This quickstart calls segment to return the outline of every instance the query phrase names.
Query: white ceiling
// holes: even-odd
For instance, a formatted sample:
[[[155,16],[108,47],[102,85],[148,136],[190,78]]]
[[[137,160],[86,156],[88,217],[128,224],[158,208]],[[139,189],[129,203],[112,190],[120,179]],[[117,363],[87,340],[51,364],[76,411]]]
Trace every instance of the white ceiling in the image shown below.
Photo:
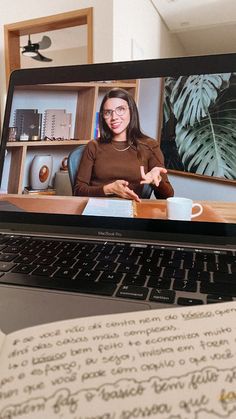
[[[174,34],[179,39],[188,55],[199,55],[211,53],[227,53],[236,51],[236,0],[150,0],[165,23],[170,32]]]
[[[186,55],[198,55],[220,53],[236,52],[236,0],[150,0],[158,13],[171,33],[178,38],[185,51]],[[86,43],[86,27],[74,27],[56,31],[52,31],[43,34],[51,37],[52,41],[52,45],[48,51],[42,51],[42,53],[49,56],[49,52],[55,50],[61,50],[69,48],[78,48]],[[31,38],[32,42],[36,42],[40,40],[42,34],[34,34]],[[28,37],[22,35],[21,40],[21,46],[27,44]]]

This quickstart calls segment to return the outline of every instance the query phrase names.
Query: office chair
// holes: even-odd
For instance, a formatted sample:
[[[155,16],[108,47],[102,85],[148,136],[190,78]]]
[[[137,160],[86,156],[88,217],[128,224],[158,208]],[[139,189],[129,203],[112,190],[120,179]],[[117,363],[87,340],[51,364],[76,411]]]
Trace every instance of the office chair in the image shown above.
[[[76,149],[72,150],[68,156],[67,164],[68,168],[68,171],[72,189],[72,194],[74,194],[74,187],[76,179],[76,177],[78,169],[82,156],[85,146],[85,144],[78,146]]]
[[[81,145],[77,147],[77,148],[70,152],[67,163],[68,167],[69,176],[71,184],[72,190],[73,191],[77,173],[80,162],[85,146],[86,145]],[[150,199],[153,190],[151,185],[147,184],[144,184],[141,198],[144,199]]]

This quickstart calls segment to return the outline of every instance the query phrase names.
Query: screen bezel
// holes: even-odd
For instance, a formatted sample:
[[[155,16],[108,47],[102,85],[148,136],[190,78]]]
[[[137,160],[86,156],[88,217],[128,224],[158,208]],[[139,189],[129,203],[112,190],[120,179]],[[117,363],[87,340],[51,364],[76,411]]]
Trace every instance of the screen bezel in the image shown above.
[[[218,55],[170,58],[122,62],[67,66],[15,70],[11,75],[9,85],[4,118],[0,155],[0,177],[2,176],[4,156],[14,90],[14,86],[57,83],[82,82],[123,79],[133,79],[178,76],[182,75],[232,72],[236,67],[236,54],[220,54]],[[114,220],[107,217],[95,217],[76,215],[60,215],[43,213],[43,224],[47,230],[52,232],[56,229],[62,233],[67,227],[79,232],[83,231],[85,235],[89,234],[102,236],[104,231],[104,237],[114,237],[112,232],[116,231],[116,237],[136,237],[147,239],[151,237],[155,240],[163,236],[174,240],[178,237],[195,240],[208,241],[213,237],[233,242],[236,236],[236,225],[229,223],[191,222],[156,220],[115,218],[115,230],[114,226]],[[16,229],[21,226],[30,231],[34,225],[42,227],[42,214],[35,213],[9,212],[2,211],[0,226]]]

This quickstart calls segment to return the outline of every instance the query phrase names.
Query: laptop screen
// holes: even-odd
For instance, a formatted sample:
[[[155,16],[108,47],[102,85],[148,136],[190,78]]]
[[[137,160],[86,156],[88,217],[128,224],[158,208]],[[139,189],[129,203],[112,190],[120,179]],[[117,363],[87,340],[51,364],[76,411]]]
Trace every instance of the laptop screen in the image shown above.
[[[236,176],[236,74],[236,54],[229,55],[196,57],[51,68],[18,70],[12,74],[8,93],[1,145],[1,211],[17,218],[39,222],[40,217],[51,223],[53,217],[65,224],[85,225],[89,222],[113,229],[115,225],[140,230],[148,228],[153,231],[178,231],[208,234],[219,231],[233,234],[229,227],[236,224],[235,188]]]

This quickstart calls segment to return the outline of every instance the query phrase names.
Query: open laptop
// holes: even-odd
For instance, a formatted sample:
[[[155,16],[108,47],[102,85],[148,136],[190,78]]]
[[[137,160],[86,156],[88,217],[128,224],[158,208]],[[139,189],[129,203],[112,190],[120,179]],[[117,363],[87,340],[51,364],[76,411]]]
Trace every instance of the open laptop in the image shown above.
[[[186,305],[210,303],[235,299],[236,295],[236,143],[235,136],[236,92],[235,87],[236,54],[220,55],[47,68],[18,70],[12,73],[9,84],[2,134],[0,158],[1,188],[0,211],[0,308],[1,328],[5,332],[40,323],[74,317]],[[97,122],[100,103],[105,92],[114,86],[126,89],[135,97],[138,107],[142,131],[161,143],[169,178],[177,197],[186,197],[203,204],[203,214],[190,221],[171,220],[166,218],[166,203],[152,197],[134,208],[134,203],[122,199],[117,207],[111,199],[104,201],[71,196],[68,173],[60,169],[61,163],[73,149],[99,136]],[[31,186],[42,167],[47,171],[42,190]],[[52,163],[45,163],[48,155]]]

